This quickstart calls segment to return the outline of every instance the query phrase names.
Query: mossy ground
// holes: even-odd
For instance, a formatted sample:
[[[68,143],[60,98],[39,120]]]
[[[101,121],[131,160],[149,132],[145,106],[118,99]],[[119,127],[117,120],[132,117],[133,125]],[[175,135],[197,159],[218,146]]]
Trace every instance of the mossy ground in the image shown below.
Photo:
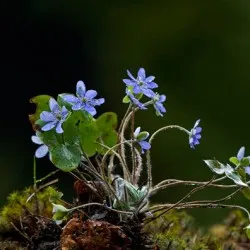
[[[202,249],[221,250],[239,250],[250,249],[250,241],[246,236],[243,228],[247,225],[247,221],[240,211],[234,211],[226,218],[224,224],[216,225],[212,226],[206,234],[195,226],[195,222],[193,218],[184,212],[178,211],[172,211],[157,219],[148,223],[142,223],[145,218],[139,217],[136,219],[122,219],[118,214],[99,207],[92,207],[74,213],[61,225],[57,225],[52,218],[52,212],[51,197],[56,197],[58,192],[50,186],[38,192],[34,195],[34,188],[29,188],[21,192],[14,192],[8,197],[6,206],[1,209],[0,216],[0,249],[3,250],[21,249],[26,250],[53,250],[60,249],[64,250],[71,249],[114,249],[118,250],[127,249],[164,249],[177,250],[181,249],[194,250]],[[78,182],[77,197],[77,205],[85,202],[89,199],[84,192],[80,192]],[[95,200],[95,196],[90,198]],[[81,193],[82,197],[78,195]]]

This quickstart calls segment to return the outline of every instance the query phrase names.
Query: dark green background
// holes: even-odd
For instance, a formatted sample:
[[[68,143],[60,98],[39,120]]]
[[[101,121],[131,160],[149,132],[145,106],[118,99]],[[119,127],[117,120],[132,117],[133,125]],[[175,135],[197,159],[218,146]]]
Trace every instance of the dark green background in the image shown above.
[[[81,79],[85,82],[88,88],[96,89],[101,97],[105,97],[106,101],[99,111],[116,111],[121,119],[126,107],[121,101],[125,90],[122,78],[126,77],[126,69],[130,69],[135,75],[139,67],[144,67],[149,75],[154,75],[159,86],[159,92],[167,95],[166,107],[168,112],[163,118],[155,117],[152,109],[140,113],[136,118],[136,124],[151,132],[167,124],[178,124],[191,129],[195,121],[200,117],[203,130],[201,143],[195,151],[189,148],[187,136],[180,131],[169,131],[154,140],[152,151],[153,161],[153,178],[155,183],[165,178],[181,178],[189,180],[208,180],[212,175],[201,160],[215,157],[223,162],[236,153],[243,144],[250,155],[249,105],[250,77],[250,2],[241,0],[235,1],[218,0],[200,1],[173,0],[169,1],[62,1],[35,0],[11,2],[1,8],[1,57],[2,63],[1,72],[1,124],[0,173],[1,179],[0,190],[1,204],[5,203],[5,198],[10,192],[32,184],[32,168],[33,154],[36,148],[30,140],[32,132],[27,116],[33,109],[28,102],[31,97],[40,94],[50,94],[55,96],[61,92],[74,92],[76,82]],[[202,209],[193,212],[202,225],[223,219],[227,211]],[[172,188],[156,196],[155,201],[175,201],[190,189]],[[72,178],[65,174],[61,174],[60,188],[64,191],[69,202],[72,189]],[[54,168],[46,158],[38,161],[39,173],[41,176]],[[217,198],[224,194],[210,188],[208,192],[202,192],[194,198]],[[249,202],[239,198],[230,202],[243,204],[250,209]]]

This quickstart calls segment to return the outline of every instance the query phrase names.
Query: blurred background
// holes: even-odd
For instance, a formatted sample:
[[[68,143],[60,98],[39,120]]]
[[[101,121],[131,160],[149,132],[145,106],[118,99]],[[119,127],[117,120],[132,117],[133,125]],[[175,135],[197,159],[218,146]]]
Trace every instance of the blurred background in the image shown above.
[[[187,136],[182,132],[173,130],[162,134],[155,139],[152,147],[153,182],[157,183],[165,178],[177,178],[189,180],[208,180],[213,176],[201,160],[215,157],[222,162],[226,162],[230,156],[236,155],[239,148],[244,145],[246,149],[246,155],[250,154],[250,114],[249,110],[250,72],[250,2],[242,0],[234,1],[219,0],[199,1],[173,0],[161,1],[65,1],[34,0],[36,1],[11,1],[1,8],[1,89],[1,108],[0,187],[0,205],[4,204],[7,196],[10,192],[32,185],[33,155],[37,147],[29,140],[33,133],[27,115],[35,110],[29,103],[29,98],[41,94],[49,94],[53,96],[63,92],[74,92],[77,80],[83,80],[89,89],[96,89],[101,97],[105,97],[106,101],[98,112],[113,111],[121,118],[127,107],[122,103],[125,87],[122,81],[128,68],[135,76],[140,67],[145,67],[147,75],[154,75],[159,86],[159,92],[168,96],[165,105],[167,112],[163,118],[155,116],[153,109],[138,113],[135,124],[150,132],[168,124],[179,124],[190,130],[199,117],[203,128],[201,144],[194,150],[190,149]],[[223,220],[227,214],[228,210],[196,209],[188,211],[197,218],[197,223],[204,226]],[[155,197],[154,202],[179,200],[190,188],[178,188],[167,189]],[[72,186],[72,177],[66,174],[60,174],[61,179],[58,185],[63,191],[67,200],[71,202]],[[227,192],[211,189],[197,193],[194,199],[223,197]],[[55,169],[46,158],[37,162],[39,177]],[[250,210],[250,202],[239,195],[230,202],[242,204]]]

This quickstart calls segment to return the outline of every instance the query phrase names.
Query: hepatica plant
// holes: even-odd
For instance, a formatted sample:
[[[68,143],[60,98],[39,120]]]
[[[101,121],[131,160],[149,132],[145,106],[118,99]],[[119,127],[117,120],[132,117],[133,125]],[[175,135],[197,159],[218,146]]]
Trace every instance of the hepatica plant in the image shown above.
[[[235,204],[229,204],[228,200],[240,192],[248,199],[250,199],[250,190],[248,177],[250,173],[250,156],[245,156],[245,147],[240,148],[236,156],[230,158],[228,163],[222,163],[215,159],[204,160],[203,165],[208,167],[214,175],[207,181],[195,181],[171,179],[166,179],[154,185],[152,175],[152,168],[158,168],[151,165],[151,151],[154,147],[153,139],[162,132],[172,129],[177,129],[183,132],[191,149],[190,154],[198,145],[202,136],[201,120],[196,120],[190,130],[177,125],[167,125],[151,133],[143,130],[143,124],[135,128],[135,117],[138,112],[146,112],[150,105],[155,111],[156,116],[164,117],[166,113],[165,103],[166,96],[157,92],[158,85],[154,76],[147,76],[144,69],[140,67],[136,77],[127,70],[127,76],[123,81],[125,96],[122,101],[128,108],[122,120],[118,121],[116,113],[108,112],[97,115],[98,106],[104,104],[105,100],[94,90],[89,90],[83,81],[77,81],[75,93],[61,93],[56,98],[48,95],[40,95],[32,98],[31,102],[36,104],[36,112],[28,117],[35,132],[31,140],[38,146],[35,152],[35,158],[48,157],[58,170],[70,173],[98,198],[75,206],[67,207],[53,202],[54,219],[59,224],[68,218],[72,212],[94,207],[99,207],[104,211],[115,213],[123,220],[143,218],[143,222],[146,223],[173,209],[198,208],[232,208],[244,210],[250,220],[250,215],[246,208]],[[190,192],[185,193],[181,199],[173,203],[168,202],[156,205],[151,205],[150,198],[157,193],[176,185],[188,185],[193,187]],[[191,200],[193,193],[208,187],[221,188],[231,190],[227,196],[212,200]],[[250,226],[246,226],[246,232],[250,237]],[[103,213],[98,216],[103,219]],[[142,171],[148,175],[141,175]],[[225,182],[228,178],[230,182]]]

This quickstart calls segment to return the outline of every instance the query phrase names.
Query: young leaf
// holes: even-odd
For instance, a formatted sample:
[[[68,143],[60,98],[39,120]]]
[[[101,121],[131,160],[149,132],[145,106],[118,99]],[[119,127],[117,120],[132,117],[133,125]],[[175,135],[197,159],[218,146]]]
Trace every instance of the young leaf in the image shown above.
[[[100,134],[94,118],[89,114],[86,112],[80,110],[78,111],[73,111],[71,115],[64,124],[64,137],[65,143],[67,143],[71,145],[75,145],[79,147],[79,151],[81,148],[87,156],[93,156],[96,152],[97,145],[95,143]]]
[[[225,173],[227,177],[234,181],[235,184],[240,185],[238,186],[248,187],[248,185],[242,181],[242,179],[240,175],[235,171],[234,170],[228,163],[225,167]]]
[[[51,160],[54,165],[60,169],[65,172],[69,172],[77,168],[80,162],[81,158],[81,154],[78,146],[74,145],[68,145],[60,144],[62,145],[58,145],[50,150]]]
[[[229,158],[229,161],[235,165],[236,167],[239,163],[239,161],[237,157],[233,157]]]
[[[63,220],[67,219],[67,216],[70,211],[70,210],[61,205],[52,203],[53,207],[53,211],[52,212],[54,213],[53,218],[56,222],[57,224],[61,224]]]
[[[124,103],[129,103],[130,101],[129,97],[127,96],[125,96],[122,101]]]
[[[118,136],[116,130],[115,130],[117,126],[118,121],[117,116],[115,113],[111,112],[106,112],[97,118],[96,123],[100,132],[100,134],[99,141],[103,144],[109,147],[110,148],[117,144]],[[99,145],[97,150],[98,150],[99,153],[104,154],[107,150],[107,149]]]
[[[241,190],[243,195],[245,195],[243,196],[249,200],[250,200],[250,188],[249,187],[245,187],[247,188],[244,188]]]
[[[246,167],[250,165],[250,161],[249,157],[245,157],[241,160],[240,164],[242,167]]]
[[[34,103],[36,106],[36,110],[34,114],[30,114],[29,117],[29,119],[33,128],[35,131],[37,130],[36,121],[40,119],[40,115],[42,111],[50,110],[49,109],[49,101],[51,97],[52,96],[46,95],[39,95],[34,97],[29,100],[30,103]]]
[[[216,173],[217,174],[222,175],[220,174],[224,174],[225,170],[224,169],[224,165],[218,161],[216,160],[204,160],[204,161],[208,167],[209,167],[211,171]]]
[[[246,230],[246,234],[249,239],[250,239],[250,223],[248,226],[244,228]]]

